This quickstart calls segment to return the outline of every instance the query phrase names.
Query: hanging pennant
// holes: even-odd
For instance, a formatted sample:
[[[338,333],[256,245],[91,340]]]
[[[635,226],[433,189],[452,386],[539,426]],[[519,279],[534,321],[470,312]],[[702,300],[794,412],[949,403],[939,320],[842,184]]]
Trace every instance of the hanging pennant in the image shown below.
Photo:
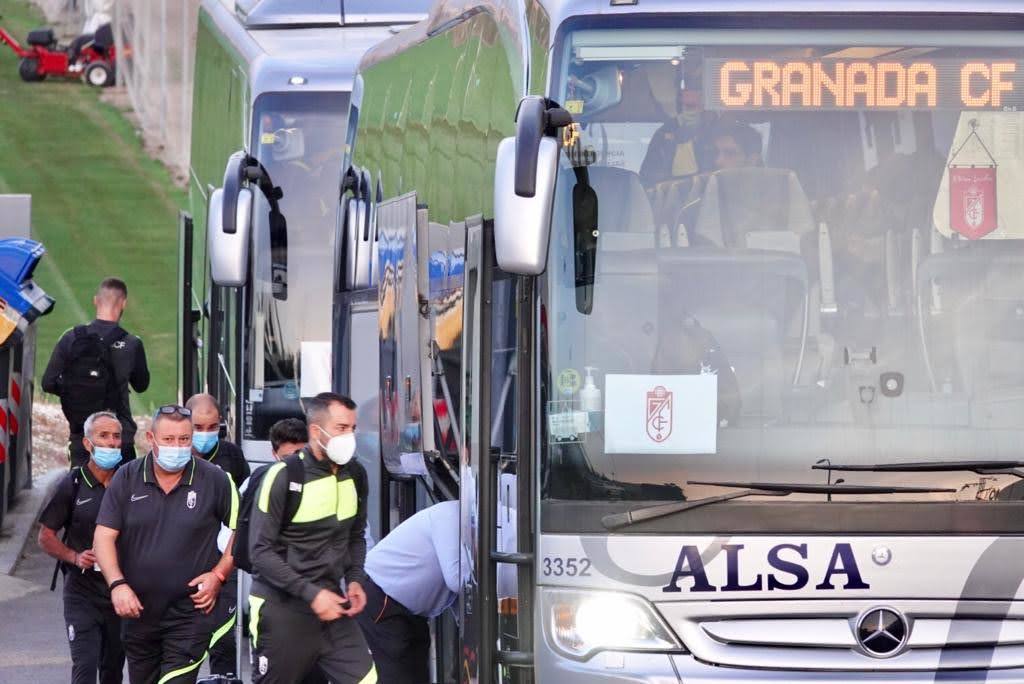
[[[997,163],[977,133],[978,120],[970,120],[971,131],[964,141],[952,156],[949,165],[950,226],[952,230],[970,240],[980,239],[994,231],[998,226],[997,177]],[[957,165],[955,160],[972,138],[979,144],[990,160],[989,164]]]

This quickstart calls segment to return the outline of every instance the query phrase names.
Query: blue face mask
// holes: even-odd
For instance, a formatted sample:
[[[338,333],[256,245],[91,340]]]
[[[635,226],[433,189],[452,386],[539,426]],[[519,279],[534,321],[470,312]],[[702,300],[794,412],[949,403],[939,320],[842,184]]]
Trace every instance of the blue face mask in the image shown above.
[[[219,432],[193,432],[193,448],[201,454],[209,454],[217,444],[219,440]]]
[[[109,470],[115,468],[122,460],[122,451],[118,448],[104,447],[93,445],[92,459],[98,467],[105,470]]]
[[[156,461],[162,469],[168,472],[175,473],[183,470],[192,458],[192,449],[191,445],[185,446],[176,446],[158,445],[158,451],[156,454]]]

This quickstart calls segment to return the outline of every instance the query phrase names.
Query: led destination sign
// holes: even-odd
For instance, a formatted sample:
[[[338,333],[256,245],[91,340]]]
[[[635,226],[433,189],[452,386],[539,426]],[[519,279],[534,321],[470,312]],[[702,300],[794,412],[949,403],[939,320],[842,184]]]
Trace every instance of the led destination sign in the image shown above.
[[[1024,110],[1024,65],[1014,60],[954,60],[872,61],[860,59],[782,60],[759,59],[743,60],[718,58],[706,61],[705,95],[708,108],[720,110],[796,110],[837,109],[860,110],[934,109],[1015,111]]]

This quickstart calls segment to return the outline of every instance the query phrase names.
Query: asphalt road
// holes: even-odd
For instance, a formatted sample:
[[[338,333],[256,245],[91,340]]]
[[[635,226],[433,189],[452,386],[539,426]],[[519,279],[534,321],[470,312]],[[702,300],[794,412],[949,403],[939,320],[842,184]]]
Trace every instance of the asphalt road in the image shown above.
[[[52,560],[40,551],[35,541],[36,533],[34,528],[13,576],[0,575],[0,651],[0,682],[13,684],[27,682],[34,684],[66,684],[70,679],[71,662],[62,615],[61,584],[54,593],[48,590],[54,565]],[[243,655],[243,662],[248,660],[247,650]],[[244,681],[249,681],[247,666]],[[123,682],[129,681],[126,674]],[[208,672],[204,664],[203,673]]]

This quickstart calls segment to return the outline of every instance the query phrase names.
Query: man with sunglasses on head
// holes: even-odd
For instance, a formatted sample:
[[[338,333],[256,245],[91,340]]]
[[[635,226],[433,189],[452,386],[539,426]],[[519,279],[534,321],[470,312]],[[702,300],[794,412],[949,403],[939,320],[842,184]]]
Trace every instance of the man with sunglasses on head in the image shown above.
[[[271,467],[260,482],[249,533],[250,552],[255,573],[250,599],[250,631],[254,647],[254,681],[260,684],[295,684],[316,667],[334,684],[373,684],[379,681],[368,648],[354,617],[365,607],[364,573],[367,482],[365,471],[355,458],[356,404],[349,398],[325,392],[305,402],[310,441],[306,448]],[[294,459],[300,459],[302,482],[291,482]],[[289,491],[301,493],[296,499]],[[345,581],[344,593],[339,587]]]
[[[131,684],[194,684],[217,627],[214,610],[221,588],[234,567],[230,549],[222,555],[216,543],[222,525],[235,528],[238,506],[238,493],[225,471],[193,455],[191,411],[171,404],[158,409],[147,437],[153,449],[147,456],[123,466],[114,477],[101,506],[94,539],[96,557],[109,588],[114,608],[123,621],[123,638]]]

